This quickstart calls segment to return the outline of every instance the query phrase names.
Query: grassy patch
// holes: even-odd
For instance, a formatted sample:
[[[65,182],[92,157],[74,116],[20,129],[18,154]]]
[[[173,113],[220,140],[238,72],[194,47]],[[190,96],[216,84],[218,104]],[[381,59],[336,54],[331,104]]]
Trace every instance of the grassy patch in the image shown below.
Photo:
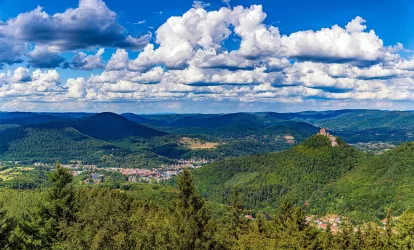
[[[182,137],[180,140],[180,144],[181,144],[186,148],[194,150],[199,149],[212,149],[217,148],[220,144],[218,143],[203,141],[198,138]]]

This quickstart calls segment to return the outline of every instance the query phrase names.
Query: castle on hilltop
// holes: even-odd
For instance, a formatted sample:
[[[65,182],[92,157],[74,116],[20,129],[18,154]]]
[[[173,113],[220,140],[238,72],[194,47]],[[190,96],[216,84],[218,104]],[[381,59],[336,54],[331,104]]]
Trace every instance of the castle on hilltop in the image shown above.
[[[327,132],[326,128],[321,128],[319,132],[318,131],[318,135],[320,135],[328,137],[331,143],[331,144],[333,147],[338,146],[337,140],[335,139],[338,139],[334,136],[330,135],[328,131]]]
[[[321,128],[318,134],[319,135],[329,136],[329,132],[326,131],[326,128]]]

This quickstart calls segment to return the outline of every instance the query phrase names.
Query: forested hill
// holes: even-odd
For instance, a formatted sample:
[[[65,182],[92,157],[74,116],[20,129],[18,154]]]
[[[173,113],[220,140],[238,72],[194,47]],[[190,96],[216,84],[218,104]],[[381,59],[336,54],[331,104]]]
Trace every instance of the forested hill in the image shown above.
[[[391,209],[395,214],[400,214],[407,209],[414,206],[412,190],[414,190],[414,142],[406,143],[381,155],[369,155],[356,150],[339,139],[339,146],[333,148],[326,136],[315,135],[302,143],[286,151],[275,153],[270,153],[220,161],[216,162],[194,172],[197,185],[201,193],[210,200],[218,202],[227,203],[232,192],[238,190],[246,206],[251,209],[268,210],[272,208],[278,208],[283,200],[287,199],[301,206],[305,205],[310,213],[320,214],[337,213],[364,220],[385,217],[387,208]]]
[[[286,151],[275,153],[270,153],[220,161],[195,171],[195,177],[196,183],[202,195],[213,201],[227,203],[231,193],[235,190],[239,191],[242,199],[247,207],[251,208],[268,210],[278,208],[283,200],[288,199],[300,205],[307,204],[312,213],[321,213],[325,211],[326,204],[321,203],[325,198],[325,189],[355,167],[360,159],[363,158],[363,154],[338,138],[338,146],[333,147],[328,137],[319,135],[314,135],[302,143]]]
[[[414,142],[409,142],[402,145],[381,155],[377,155],[366,157],[360,161],[356,167],[342,177],[327,190],[331,195],[332,199],[331,203],[336,205],[331,208],[356,217],[364,218],[364,216],[371,215],[380,218],[385,216],[385,208],[389,208],[396,214],[400,214],[408,208],[414,208],[413,189],[414,191]]]
[[[139,162],[139,166],[158,165],[162,162],[156,154],[145,148],[135,151],[129,148],[121,148],[113,143],[128,138],[148,140],[148,139],[159,136],[167,135],[167,133],[133,122],[119,115],[111,113],[102,113],[86,117],[60,122],[55,122],[17,126],[10,126],[0,130],[0,159],[10,161],[38,162],[49,163],[58,161],[67,162],[71,160],[80,160],[92,164],[102,164],[105,166],[134,166]]]
[[[44,162],[54,162],[57,160],[63,160],[80,159],[86,162],[95,162],[109,149],[112,153],[117,147],[107,142],[95,139],[91,137],[81,133],[72,127],[59,123],[52,124],[30,125],[11,128],[0,132],[0,158],[8,160],[30,160]]]
[[[69,124],[82,133],[98,139],[107,140],[118,140],[123,139],[129,137],[135,137],[150,138],[155,136],[159,136],[166,135],[167,133],[153,129],[149,127],[133,122],[119,115],[112,113],[107,112],[105,113],[101,113],[85,118],[77,120]]]

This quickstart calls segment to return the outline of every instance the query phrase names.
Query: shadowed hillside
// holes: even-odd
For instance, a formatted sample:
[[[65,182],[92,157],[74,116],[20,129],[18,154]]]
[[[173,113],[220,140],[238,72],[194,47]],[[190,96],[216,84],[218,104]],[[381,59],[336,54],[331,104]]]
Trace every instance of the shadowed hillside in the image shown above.
[[[168,134],[131,121],[119,115],[112,113],[100,113],[90,117],[78,120],[70,124],[73,126],[73,127],[82,133],[98,139],[109,140],[116,140],[123,139],[129,137],[135,137],[150,138],[156,136],[160,136]]]

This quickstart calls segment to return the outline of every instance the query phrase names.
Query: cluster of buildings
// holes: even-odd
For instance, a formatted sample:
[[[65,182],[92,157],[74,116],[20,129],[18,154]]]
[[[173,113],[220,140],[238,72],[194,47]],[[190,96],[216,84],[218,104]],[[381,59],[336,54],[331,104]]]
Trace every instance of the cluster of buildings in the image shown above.
[[[157,182],[170,180],[174,176],[180,174],[184,168],[196,169],[200,167],[204,164],[211,162],[204,159],[194,159],[186,160],[180,159],[176,164],[159,166],[159,168],[146,169],[134,168],[96,168],[96,170],[112,171],[121,173],[123,175],[128,177],[128,182],[150,182],[155,181]]]
[[[320,218],[312,215],[307,216],[306,219],[307,223],[320,229],[325,230],[326,230],[329,226],[332,233],[335,234],[339,231],[338,230],[339,226],[343,223],[344,218],[339,215],[331,214]]]
[[[201,167],[203,165],[211,162],[210,160],[202,159],[179,159],[176,164],[167,165],[163,165],[157,168],[148,169],[134,168],[101,168],[91,164],[83,164],[82,161],[72,161],[68,164],[62,164],[61,166],[65,168],[69,169],[73,176],[76,176],[86,171],[90,173],[92,172],[92,175],[84,180],[85,184],[100,183],[104,178],[104,172],[112,171],[113,172],[117,172],[121,174],[127,178],[129,182],[151,182],[155,181],[157,182],[170,180],[174,176],[180,174],[184,168],[188,168],[193,169]],[[43,166],[52,166],[52,165],[41,163],[35,163],[34,165],[38,167]]]
[[[179,171],[163,171],[160,169],[151,169],[129,168],[101,168],[97,170],[100,170],[118,172],[127,177],[129,182],[152,182],[152,180],[154,180],[158,182],[161,181],[165,181],[171,179],[172,176],[179,174]]]
[[[350,144],[353,146],[365,152],[371,153],[372,154],[376,154],[378,155],[390,150],[396,147],[396,145],[386,142],[359,142],[355,144]]]
[[[0,161],[0,167],[4,166],[8,166],[12,165],[17,166],[20,164],[20,161]]]
[[[62,167],[67,168],[73,170],[92,170],[96,168],[97,166],[93,164],[83,164],[83,162],[81,161],[75,160],[71,160],[69,164],[61,164]]]

